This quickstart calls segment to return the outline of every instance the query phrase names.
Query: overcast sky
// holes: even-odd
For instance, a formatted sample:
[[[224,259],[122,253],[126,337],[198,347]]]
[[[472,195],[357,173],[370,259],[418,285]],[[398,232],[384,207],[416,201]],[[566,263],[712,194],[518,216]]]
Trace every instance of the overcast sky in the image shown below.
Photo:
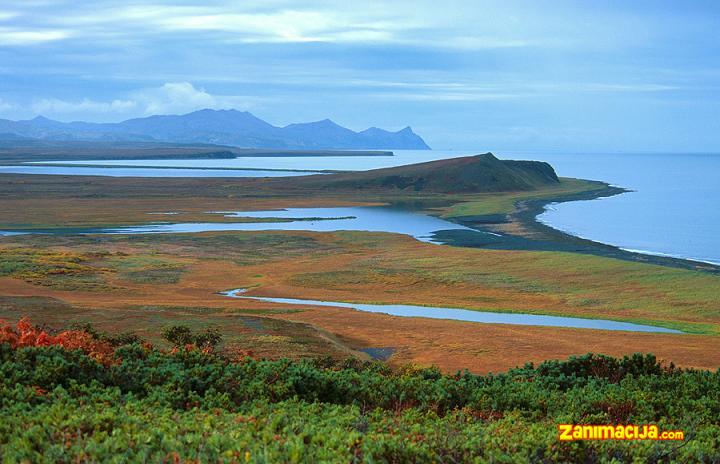
[[[80,1],[2,0],[0,4],[0,118],[25,119],[41,114],[59,120],[115,121],[153,114],[177,114],[203,108],[233,108],[247,110],[276,125],[329,118],[356,131],[373,125],[394,130],[409,125],[435,148],[494,150],[635,151],[720,151],[720,1],[428,1],[338,2],[261,0],[184,2],[113,0]]]

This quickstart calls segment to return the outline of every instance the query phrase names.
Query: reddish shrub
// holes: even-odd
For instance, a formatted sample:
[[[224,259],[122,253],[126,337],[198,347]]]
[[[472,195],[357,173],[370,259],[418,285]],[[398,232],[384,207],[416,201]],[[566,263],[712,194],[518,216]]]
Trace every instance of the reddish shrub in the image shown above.
[[[21,318],[15,327],[4,321],[0,321],[0,343],[8,343],[13,349],[25,347],[40,346],[61,346],[67,350],[79,349],[98,361],[107,365],[115,362],[114,349],[109,343],[97,340],[85,331],[74,330],[64,331],[53,336],[31,324],[28,318]]]

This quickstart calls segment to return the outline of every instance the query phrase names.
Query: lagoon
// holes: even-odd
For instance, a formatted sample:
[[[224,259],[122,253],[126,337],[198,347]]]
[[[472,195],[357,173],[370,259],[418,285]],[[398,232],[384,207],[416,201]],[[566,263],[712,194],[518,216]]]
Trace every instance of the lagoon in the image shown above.
[[[472,230],[467,227],[438,218],[388,207],[336,207],[332,208],[291,208],[280,210],[224,212],[225,217],[255,218],[258,222],[194,223],[155,224],[107,229],[101,229],[99,233],[124,234],[165,233],[186,233],[212,231],[266,231],[270,230],[331,232],[346,231],[388,232],[409,235],[421,241],[434,243],[434,232],[442,230]],[[269,222],[263,222],[262,218],[268,218]],[[282,223],[272,220],[283,219]]]
[[[177,223],[159,222],[146,225],[109,228],[79,229],[57,229],[14,231],[12,232],[64,234],[141,234],[164,233],[193,233],[215,231],[268,231],[272,230],[332,232],[341,231],[360,231],[397,233],[411,236],[421,241],[435,243],[434,233],[443,230],[472,230],[467,227],[438,218],[395,208],[378,206],[374,207],[291,208],[279,210],[256,211],[212,212],[231,218],[254,218],[255,222],[237,222]],[[157,212],[152,214],[160,216],[172,217],[176,212]],[[492,234],[488,232],[475,231],[479,234]],[[6,235],[10,233],[0,231],[0,235]]]

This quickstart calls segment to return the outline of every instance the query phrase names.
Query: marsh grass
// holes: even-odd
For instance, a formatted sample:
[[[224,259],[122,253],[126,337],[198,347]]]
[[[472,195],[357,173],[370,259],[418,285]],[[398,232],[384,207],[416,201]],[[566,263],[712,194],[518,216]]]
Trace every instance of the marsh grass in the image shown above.
[[[443,210],[442,216],[448,218],[467,216],[502,215],[514,212],[516,202],[520,200],[535,200],[591,191],[604,187],[604,184],[592,181],[568,178],[561,178],[559,186],[545,188],[539,191],[523,192],[511,192],[495,194],[482,194],[459,199],[460,201]]]
[[[171,258],[154,255],[123,255],[112,259],[105,263],[118,271],[118,278],[134,283],[147,284],[171,284],[178,283],[180,279],[187,269],[183,263],[178,263],[176,258]]]
[[[98,330],[110,333],[133,332],[161,347],[170,347],[161,335],[163,329],[174,324],[186,325],[195,332],[216,328],[222,335],[224,341],[220,348],[228,354],[252,352],[254,356],[272,359],[287,358],[294,359],[329,356],[338,359],[346,358],[352,350],[323,335],[315,328],[306,324],[266,317],[259,311],[226,310],[222,308],[170,306],[119,306],[112,310],[88,308],[71,305],[56,299],[36,297],[0,297],[0,319],[14,322],[25,316],[35,319],[42,319],[59,330],[71,328],[75,325],[89,323]],[[264,314],[273,314],[274,310],[266,310]]]
[[[105,254],[89,253],[77,253],[65,251],[31,248],[12,247],[8,248],[0,248],[0,277],[12,277],[42,286],[65,290],[101,291],[112,289],[107,284],[103,275],[110,272],[106,269],[92,265],[96,260],[104,258]]]
[[[97,242],[91,238],[43,237],[23,238],[23,247],[8,239],[0,248],[0,275],[18,278],[53,288],[99,291],[111,287],[105,281],[112,275],[115,285],[136,284],[182,285],[182,278],[191,275],[192,264],[213,261],[251,267],[250,275],[237,279],[261,286],[271,282],[314,291],[312,299],[435,306],[609,319],[625,321],[643,321],[696,333],[717,334],[720,315],[720,277],[708,273],[566,252],[486,250],[420,244],[409,238],[396,235],[358,232],[320,233],[275,232],[271,233],[236,232],[222,233],[115,236]],[[287,310],[275,309],[271,311],[258,310],[257,315],[281,314]]]

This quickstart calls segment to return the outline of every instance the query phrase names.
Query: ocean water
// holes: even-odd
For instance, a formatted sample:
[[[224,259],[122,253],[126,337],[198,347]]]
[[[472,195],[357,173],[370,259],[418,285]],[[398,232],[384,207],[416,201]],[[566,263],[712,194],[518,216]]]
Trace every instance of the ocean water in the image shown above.
[[[596,200],[564,203],[550,206],[539,218],[548,225],[582,237],[632,250],[711,262],[720,264],[720,154],[629,154],[623,153],[601,154],[585,154],[503,151],[495,154],[502,159],[525,159],[546,161],[553,165],[560,176],[600,180],[634,191],[618,196]],[[394,157],[322,157],[246,158],[207,160],[170,160],[98,161],[97,164],[217,168],[356,170],[372,169],[482,153],[489,150],[430,151],[396,150]],[[203,171],[187,171],[191,176]],[[87,160],[77,164],[89,164]]]
[[[538,219],[553,227],[575,235],[634,251],[671,256],[720,264],[720,154],[631,154],[567,155],[543,154],[543,160],[550,162],[561,175],[601,180],[633,191],[625,194],[595,200],[563,203],[549,206]]]

